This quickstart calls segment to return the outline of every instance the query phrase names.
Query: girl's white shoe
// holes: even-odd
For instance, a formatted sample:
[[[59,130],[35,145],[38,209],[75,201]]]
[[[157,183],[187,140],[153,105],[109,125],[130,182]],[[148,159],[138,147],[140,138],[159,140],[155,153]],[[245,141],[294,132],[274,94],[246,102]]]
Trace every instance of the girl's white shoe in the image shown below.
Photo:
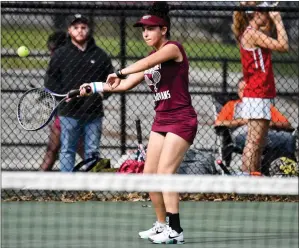
[[[159,234],[149,237],[149,240],[154,243],[159,244],[182,244],[186,243],[184,241],[183,232],[179,233],[178,233],[170,227],[167,225],[164,230],[164,231]]]
[[[153,225],[153,227],[146,231],[139,232],[139,237],[143,239],[148,239],[153,236],[162,233],[165,229],[167,225],[166,223],[159,223],[157,220]]]

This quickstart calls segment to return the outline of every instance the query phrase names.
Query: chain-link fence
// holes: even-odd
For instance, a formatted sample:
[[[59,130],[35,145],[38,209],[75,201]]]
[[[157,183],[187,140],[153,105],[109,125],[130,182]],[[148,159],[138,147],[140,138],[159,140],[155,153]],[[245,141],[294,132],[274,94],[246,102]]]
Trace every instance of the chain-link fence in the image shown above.
[[[78,12],[88,17],[92,27],[92,34],[97,45],[103,49],[111,57],[114,68],[122,68],[147,55],[151,51],[142,40],[141,30],[133,28],[133,24],[145,13],[150,3],[143,2],[7,2],[1,2],[1,108],[2,116],[1,139],[1,150],[2,170],[39,170],[44,158],[49,139],[50,128],[45,128],[36,132],[29,132],[22,129],[18,123],[16,113],[18,100],[25,91],[34,87],[42,87],[50,59],[47,43],[49,35],[56,31],[66,32],[69,18]],[[214,161],[220,153],[229,153],[229,159],[223,160],[235,168],[239,168],[241,164],[241,153],[231,149],[230,143],[224,148],[226,141],[217,142],[220,134],[214,127],[216,110],[226,97],[236,96],[238,82],[242,74],[239,49],[234,39],[231,29],[233,11],[242,9],[237,2],[169,2],[171,6],[171,39],[182,43],[186,51],[190,64],[189,78],[192,101],[198,116],[198,131],[192,149],[206,157],[212,156]],[[137,146],[135,119],[141,119],[143,142],[147,143],[154,115],[153,97],[146,84],[142,83],[134,89],[125,93],[116,93],[104,100],[104,116],[99,156],[110,159],[111,167],[115,166],[123,154]],[[278,95],[275,100],[275,106],[288,120],[293,128],[298,127],[298,66],[299,58],[298,45],[299,29],[298,2],[282,2],[276,9],[281,11],[289,40],[289,51],[285,53],[273,52],[273,63],[276,85]],[[31,49],[28,57],[20,58],[16,53],[17,48],[24,45]],[[59,164],[56,160],[53,170],[59,169]],[[79,155],[76,160],[81,161]]]

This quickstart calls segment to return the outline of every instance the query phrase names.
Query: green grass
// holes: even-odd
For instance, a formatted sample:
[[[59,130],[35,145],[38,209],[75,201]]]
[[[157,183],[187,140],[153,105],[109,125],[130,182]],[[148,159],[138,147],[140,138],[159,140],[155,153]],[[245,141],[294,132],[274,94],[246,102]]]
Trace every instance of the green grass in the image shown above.
[[[29,49],[42,50],[47,50],[46,42],[49,34],[52,32],[51,30],[41,29],[32,28],[26,27],[26,29],[16,28],[2,27],[1,34],[1,41],[2,47],[7,48],[11,48],[15,50],[20,46],[24,45],[28,47]]]
[[[3,26],[1,32],[1,43],[3,48],[16,50],[19,46],[23,45],[27,46],[30,50],[34,50],[43,52],[47,52],[46,39],[54,31],[50,29],[39,29],[32,27],[20,28],[22,27],[7,27]],[[236,45],[223,44],[214,42],[204,42],[200,40],[191,39],[186,42],[182,42],[188,57],[200,57],[215,58],[240,59],[239,50]],[[34,69],[46,68],[49,60],[47,59],[29,57],[25,58],[8,58],[2,57],[1,64],[3,69]],[[95,35],[96,44],[104,49],[112,56],[118,56],[120,53],[120,42],[119,37],[110,37],[101,35],[100,29]],[[152,49],[146,46],[142,39],[137,39],[135,35],[135,39],[126,39],[126,52],[127,56],[136,56],[141,57],[146,56],[150,51]],[[291,65],[280,64],[275,66],[275,71],[284,75],[299,75],[296,64]],[[201,69],[218,69],[222,68],[222,64],[219,62],[191,62],[190,66],[196,66]],[[273,57],[276,58],[297,59],[296,53],[290,52],[286,54],[282,54],[274,53]],[[235,63],[229,65],[229,71],[238,72],[241,70],[241,66]],[[127,37],[132,37],[129,33]]]
[[[30,55],[29,57],[21,58],[12,58],[2,57],[1,60],[1,68],[5,70],[12,69],[46,69],[48,66],[49,60],[37,58],[30,58]]]

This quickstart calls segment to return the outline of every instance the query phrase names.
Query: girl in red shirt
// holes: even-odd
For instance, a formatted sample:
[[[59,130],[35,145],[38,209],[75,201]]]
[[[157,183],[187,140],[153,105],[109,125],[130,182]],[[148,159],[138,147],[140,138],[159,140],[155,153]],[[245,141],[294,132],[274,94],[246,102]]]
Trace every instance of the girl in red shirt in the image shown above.
[[[288,38],[279,12],[243,11],[235,11],[233,18],[233,24],[232,28],[240,49],[244,79],[246,83],[243,100],[245,107],[242,114],[242,118],[248,119],[248,134],[242,158],[242,168],[244,172],[253,172],[260,171],[260,162],[265,140],[268,130],[271,117],[270,107],[276,94],[271,55],[271,50],[283,52],[288,51]],[[277,39],[272,38],[269,33],[274,23],[277,33]],[[265,1],[256,6],[265,7],[270,7]],[[246,2],[242,5],[256,5],[256,2]]]
[[[146,15],[145,15],[133,26],[138,27],[142,27],[143,38],[147,45],[155,48],[148,56],[127,67],[109,75],[107,79],[107,84],[97,83],[88,84],[91,87],[93,92],[101,92],[105,91],[116,92],[122,92],[133,88],[144,80],[148,84],[154,95],[155,107],[156,115],[153,123],[148,145],[144,173],[156,174],[175,174],[182,161],[185,154],[194,140],[197,130],[197,116],[191,102],[191,97],[188,89],[189,85],[189,63],[183,47],[177,42],[169,40],[170,22],[168,14],[169,9],[167,4],[163,2],[155,2]],[[153,227],[145,231],[139,232],[140,239],[148,239],[154,243],[180,244],[184,243],[183,230],[180,225],[179,210],[179,194],[172,192],[150,192],[150,197],[154,205],[157,219]],[[82,96],[86,95],[85,84],[80,87]],[[169,220],[169,226],[166,222],[166,216]]]

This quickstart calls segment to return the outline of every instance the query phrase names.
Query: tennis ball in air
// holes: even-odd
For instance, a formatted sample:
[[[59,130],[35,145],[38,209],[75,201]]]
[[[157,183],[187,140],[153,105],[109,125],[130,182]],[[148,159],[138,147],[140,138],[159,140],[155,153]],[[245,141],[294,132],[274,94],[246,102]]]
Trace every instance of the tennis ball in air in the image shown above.
[[[28,48],[26,46],[22,46],[18,48],[17,53],[20,57],[27,57],[29,54],[30,53]]]

